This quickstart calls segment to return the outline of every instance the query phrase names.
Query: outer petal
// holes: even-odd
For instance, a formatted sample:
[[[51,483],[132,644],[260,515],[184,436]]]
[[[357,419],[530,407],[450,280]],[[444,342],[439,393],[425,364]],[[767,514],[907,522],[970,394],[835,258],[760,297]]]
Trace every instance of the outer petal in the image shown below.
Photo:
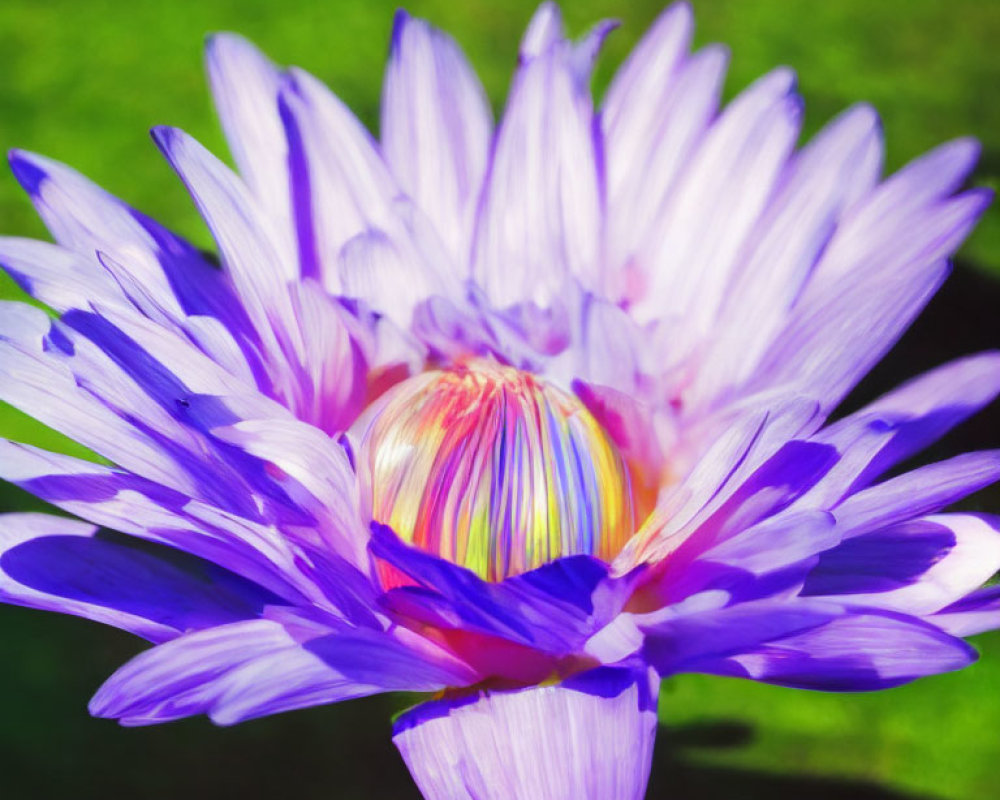
[[[949,196],[960,187],[979,157],[980,145],[973,139],[958,139],[942,145],[912,161],[868,194],[844,221],[816,268],[810,291],[823,291],[833,281],[853,270],[874,251],[883,255],[893,250],[908,258],[930,246],[954,249],[971,227],[968,220],[948,219]],[[891,261],[880,268],[885,269],[891,266]]]
[[[221,369],[181,338],[136,314],[116,319],[131,335],[97,314],[72,311],[60,321],[52,321],[41,311],[22,304],[6,304],[0,322],[0,373],[12,376],[0,382],[0,397],[29,412],[126,469],[162,485],[253,519],[261,518],[264,496],[286,508],[275,516],[298,513],[274,475],[268,474],[263,462],[211,437],[210,430],[243,418],[292,419],[287,411]]]
[[[822,392],[825,412],[829,413],[866,372],[882,357],[938,289],[950,271],[946,260],[917,265],[909,271],[901,269],[883,272],[864,281],[844,279],[811,303],[803,303],[792,314],[752,374],[750,384],[756,388],[777,384],[795,383],[812,391]]]
[[[385,158],[398,181],[431,219],[461,270],[454,280],[466,277],[473,215],[484,176],[492,128],[491,112],[481,84],[454,40],[425,23],[398,10],[394,24],[390,58],[383,89],[381,138]]]
[[[108,467],[0,440],[0,478],[10,481],[62,509],[95,523],[130,535],[175,547],[232,571],[286,599],[291,604],[311,604],[365,624],[374,595],[365,574],[331,552],[328,546],[310,547],[318,541],[315,520],[300,512],[297,518],[282,520],[278,512],[267,522],[247,519],[131,474]],[[322,570],[309,567],[316,560],[321,562]]]
[[[157,441],[157,433],[167,430],[181,447],[190,440],[158,405],[152,402],[102,353],[86,340],[74,343],[66,327],[49,319],[44,312],[24,304],[4,302],[0,316],[0,399],[33,414],[44,423],[62,432],[102,455],[153,480],[197,493],[191,478]],[[141,431],[116,411],[123,404],[129,404],[141,420]],[[101,399],[82,387],[95,377],[100,377]],[[81,381],[80,372],[88,373],[94,365],[98,368]]]
[[[211,37],[207,42],[205,56],[208,75],[217,110],[234,159],[243,178],[270,216],[281,224],[283,233],[290,232],[294,208],[290,208],[289,147],[278,111],[278,90],[281,78],[278,70],[258,49],[241,37],[230,33],[222,33]],[[293,260],[279,260],[273,267],[286,269],[285,279],[293,279],[298,273]]]
[[[232,172],[191,138],[176,130],[161,128],[153,131],[158,143],[187,186],[218,243],[226,269],[261,340],[275,395],[299,416],[317,424],[334,425],[332,432],[350,422],[350,414],[356,411],[357,400],[346,403],[346,413],[331,413],[330,408],[340,412],[345,404],[338,396],[341,386],[359,387],[358,369],[362,354],[353,352],[355,344],[342,312],[313,285],[302,286],[288,280],[287,269],[280,264],[290,260],[282,246],[279,227],[265,214],[259,201]],[[305,324],[316,325],[317,306],[323,308],[321,325],[306,330]],[[319,340],[331,346],[322,350],[314,345]]]
[[[105,272],[94,257],[97,250],[106,253],[116,262],[128,265],[128,275],[157,300],[157,309],[150,314],[165,324],[176,324],[187,314],[211,314],[228,321],[233,319],[231,289],[221,275],[197,250],[150,219],[132,209],[75,171],[55,161],[28,152],[12,151],[11,167],[59,244],[78,253],[88,264],[93,273]],[[106,278],[94,273],[91,279],[104,295],[108,290]],[[75,306],[84,308],[93,297],[79,297]],[[122,286],[119,294],[128,294],[128,287]]]
[[[957,196],[927,199],[928,186],[951,191],[954,175],[942,184],[940,177],[929,180],[919,160],[889,180],[854,214],[839,227],[792,310],[787,323],[759,362],[746,361],[745,367],[753,385],[794,380],[821,390],[830,410],[884,353],[932,296],[947,273],[947,262],[991,200],[991,192],[975,189]],[[882,202],[886,196],[899,200],[891,207]],[[937,164],[941,158],[932,153],[924,158]],[[901,198],[908,191],[922,203]]]
[[[953,361],[912,380],[866,407],[824,428],[811,437],[812,441],[832,445],[842,457],[829,476],[800,500],[800,506],[831,508],[870,483],[895,464],[925,447],[992,400],[1000,389],[1000,360],[996,354],[988,352]],[[961,466],[972,466],[971,462],[957,461],[955,479],[961,474]],[[942,507],[943,503],[916,513],[924,513]],[[939,469],[948,470],[946,461]],[[914,480],[920,480],[920,474],[914,473]]]
[[[97,527],[74,520],[40,514],[0,514],[0,599],[10,603],[77,615],[118,627],[155,642],[167,641],[185,632],[259,616],[266,605],[283,602],[273,594],[210,563],[178,551],[155,545],[142,545],[126,537],[97,532]]]
[[[539,5],[528,24],[519,46],[519,60],[522,64],[542,55],[553,47],[565,41],[565,31],[560,9],[556,3],[547,0]]]
[[[957,425],[983,408],[1000,394],[1000,352],[988,351],[954,360],[908,381],[864,408],[853,417],[878,417],[898,427],[889,444],[865,471],[861,481],[874,478],[895,464],[927,447]]]
[[[946,461],[922,467],[853,494],[834,509],[838,526],[845,537],[854,537],[894,525],[944,508],[987,486],[1000,480],[1000,451],[987,451],[960,455]]]
[[[506,692],[492,692],[464,698],[426,703],[401,716],[395,723],[393,739],[426,800],[581,800],[639,800],[645,795],[656,728],[656,680],[624,669],[603,668],[582,675],[565,684]]]
[[[47,242],[3,236],[0,240],[0,264],[25,292],[60,312],[91,302],[100,302],[106,305],[125,302],[121,288],[108,272],[79,253]]]
[[[848,110],[817,135],[804,149],[793,157],[772,202],[760,220],[742,264],[737,269],[718,316],[720,335],[711,340],[695,374],[696,387],[687,393],[689,403],[712,403],[749,365],[756,362],[781,327],[845,211],[862,195],[871,189],[878,179],[882,153],[881,128],[875,111],[863,105]]]
[[[964,637],[1000,628],[1000,585],[992,585],[975,592],[928,618],[928,621],[954,636]]]
[[[835,619],[842,611],[842,607],[815,601],[790,602],[786,599],[770,599],[728,606],[726,596],[713,592],[693,597],[680,606],[644,615],[625,615],[613,626],[620,629],[635,628],[645,636],[641,652],[642,658],[663,676],[679,672],[697,671],[697,665],[717,663],[738,654],[752,650],[764,643],[813,630]]]
[[[328,290],[339,293],[338,257],[342,247],[354,237],[370,229],[392,231],[395,220],[394,202],[399,190],[370,135],[345,105],[314,77],[300,70],[291,69],[282,84],[279,98],[286,128],[291,132],[308,176],[308,200],[312,215],[316,256],[319,260],[321,281]]]
[[[641,655],[663,675],[675,672],[701,672],[734,676],[801,688],[834,691],[866,691],[892,687],[921,677],[964,667],[976,659],[975,651],[964,642],[915,617],[877,609],[847,606],[817,598],[797,600],[770,600],[711,608],[713,597],[700,597],[703,608],[673,609],[621,621],[636,625],[646,636]]]
[[[207,712],[217,724],[231,724],[253,717],[392,690],[432,691],[447,685],[462,685],[472,674],[439,652],[432,658],[430,646],[410,647],[403,638],[366,631],[326,632],[311,630],[303,643],[293,630],[272,619],[260,619],[220,626],[185,636],[141,654],[118,670],[96,693],[89,708],[95,716],[116,717],[125,725],[151,724]]]
[[[791,687],[830,691],[870,691],[898,686],[920,677],[963,668],[975,660],[976,652],[966,643],[943,632],[934,626],[915,619],[881,612],[866,613],[861,609],[858,614],[845,615],[813,630],[781,639],[721,662],[700,664],[696,670],[752,679]]]
[[[179,130],[162,127],[152,130],[156,142],[186,185],[217,242],[226,269],[232,280],[240,299],[273,361],[280,362],[282,356],[302,359],[302,333],[296,324],[286,283],[295,270],[280,245],[280,226],[264,214],[260,202],[237,176],[193,139]]]
[[[987,581],[1000,567],[1000,520],[980,515],[964,514],[943,514],[918,519],[889,528],[855,536],[821,556],[807,580],[802,594],[812,596],[835,596],[836,600],[854,605],[882,608],[918,616],[934,613],[957,601]]]
[[[639,301],[648,287],[642,264],[638,263],[639,250],[662,224],[665,205],[676,190],[679,180],[716,112],[729,53],[723,47],[710,45],[672,69],[673,51],[684,45],[675,39],[687,33],[658,24],[629,61],[610,88],[602,116],[606,143],[608,218],[607,248],[609,261],[620,273],[613,300]],[[675,19],[680,27],[686,11],[669,10],[663,19]],[[647,58],[655,58],[658,63],[642,76]]]
[[[680,2],[672,5],[664,11],[630,54],[609,87],[602,108],[602,122],[606,131],[609,152],[619,151],[623,158],[640,149],[649,149],[649,140],[661,104],[655,101],[666,96],[677,78],[689,45],[693,27],[693,13],[688,3]]]
[[[724,592],[733,603],[777,595],[787,596],[799,588],[814,565],[818,554],[835,546],[841,540],[831,514],[820,511],[778,514],[704,552],[691,564],[682,558],[676,569],[669,557],[657,574],[657,583],[648,588],[665,602],[677,602],[697,592],[713,591]]]
[[[356,479],[343,448],[323,432],[296,420],[245,419],[233,425],[213,430],[214,435],[225,441],[237,444],[245,451],[266,461],[307,491],[311,497],[296,492],[296,505],[322,523],[319,532],[322,540],[337,553],[360,565],[367,560],[362,554],[367,537],[360,515]]]

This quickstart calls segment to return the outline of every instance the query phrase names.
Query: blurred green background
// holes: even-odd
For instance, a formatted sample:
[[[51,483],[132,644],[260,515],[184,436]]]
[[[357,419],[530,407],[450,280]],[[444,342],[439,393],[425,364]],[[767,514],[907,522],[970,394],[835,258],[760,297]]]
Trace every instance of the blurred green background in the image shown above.
[[[211,243],[179,184],[150,142],[145,130],[160,122],[181,126],[219,153],[226,152],[204,87],[200,46],[205,33],[226,28],[248,35],[280,62],[299,64],[324,78],[371,128],[376,126],[380,82],[394,3],[360,0],[316,3],[210,0],[194,3],[7,0],[0,8],[0,147],[23,147],[63,160],[207,248]],[[377,798],[417,797],[388,739],[388,716],[400,699],[376,698],[218,729],[199,719],[151,729],[126,730],[86,715],[86,700],[103,679],[143,645],[129,636],[74,619],[0,606],[0,796],[7,798],[104,797],[114,793],[140,798],[257,797]],[[824,695],[782,690],[731,680],[686,676],[667,682],[650,798],[929,798],[967,800],[1000,796],[1000,633],[977,638],[984,659],[969,669],[876,695]],[[984,158],[974,182],[991,185],[1000,173],[1000,4],[992,0],[838,0],[695,0],[699,42],[724,41],[733,50],[728,96],[777,63],[796,67],[807,106],[807,136],[851,101],[870,100],[884,116],[890,170],[951,136],[970,134],[984,142]],[[851,399],[853,406],[911,373],[961,353],[999,345],[1000,212],[994,207],[961,253],[956,273],[919,323]],[[534,3],[430,0],[407,6],[455,34],[476,66],[497,109],[502,104],[520,36]],[[661,7],[660,2],[588,0],[564,8],[571,32],[578,33],[599,17],[618,17],[625,24],[610,39],[595,80],[598,92]],[[0,233],[44,237],[45,232],[11,177],[0,177]],[[996,407],[934,449],[930,457],[1000,444]],[[0,408],[0,435],[73,451],[72,445],[9,409]],[[32,500],[7,486],[0,494],[0,509],[30,507]],[[971,507],[1000,509],[997,492],[970,500]],[[0,277],[0,296],[18,296],[8,279]]]

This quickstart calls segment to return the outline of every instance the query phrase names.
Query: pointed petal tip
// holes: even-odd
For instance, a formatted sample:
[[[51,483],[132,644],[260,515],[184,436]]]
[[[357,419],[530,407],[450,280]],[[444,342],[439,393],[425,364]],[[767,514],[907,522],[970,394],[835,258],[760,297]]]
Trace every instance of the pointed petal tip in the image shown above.
[[[773,81],[775,86],[776,91],[782,91],[777,87],[784,87],[784,92],[791,93],[796,92],[798,87],[798,77],[796,71],[791,67],[786,65],[782,65],[777,67],[765,76],[765,80]]]
[[[932,149],[918,156],[899,170],[894,177],[906,181],[918,179],[928,183],[939,195],[946,196],[961,187],[978,162],[981,151],[980,142],[973,137],[960,137],[943,143]]]
[[[962,136],[944,143],[937,150],[941,152],[949,152],[958,161],[968,162],[972,166],[977,162],[981,154],[982,146],[977,138],[970,136]]]
[[[88,712],[92,717],[101,718],[114,718],[119,715],[115,713],[111,698],[106,690],[107,682],[99,687],[88,703]]]
[[[170,125],[155,125],[149,131],[151,138],[166,158],[172,162],[175,155],[179,149],[193,145],[197,148],[205,149],[192,136],[181,129]]]
[[[546,0],[537,9],[530,20],[523,36],[519,50],[519,59],[522,64],[543,54],[558,42],[565,40],[565,30],[561,12],[557,4],[550,0]]]
[[[229,55],[241,52],[247,52],[257,55],[261,55],[259,48],[252,42],[241,34],[229,31],[215,31],[205,34],[204,44],[206,60],[210,63],[219,58],[224,58]]]
[[[12,172],[16,180],[28,194],[34,196],[38,194],[42,184],[48,176],[43,157],[27,151],[15,148],[8,151],[8,161]]]
[[[727,68],[731,58],[731,48],[727,45],[720,43],[710,43],[703,47],[694,54],[693,59],[702,59],[718,64],[718,70],[724,70]]]
[[[875,107],[871,104],[867,102],[860,102],[849,107],[844,113],[845,118],[849,117],[856,120],[865,122],[873,127],[877,127],[881,131],[883,124],[881,116]]]
[[[990,187],[974,187],[960,196],[966,198],[971,207],[970,211],[971,215],[977,218],[982,215],[992,203],[996,193],[994,189]]]
[[[861,102],[849,106],[839,113],[823,127],[821,133],[828,131],[832,132],[855,131],[859,135],[882,137],[883,131],[882,119],[876,108],[868,102]]]
[[[695,18],[693,8],[689,0],[679,0],[666,7],[655,21],[650,29],[651,34],[662,37],[666,35],[671,35],[675,31],[689,40],[695,24]]]
[[[409,13],[403,8],[398,8],[395,12],[393,17],[390,40],[390,54],[397,53],[401,46],[403,34],[408,23],[413,19]]]
[[[168,150],[178,130],[168,125],[157,125],[150,128],[149,133],[154,142],[160,149],[164,151]]]

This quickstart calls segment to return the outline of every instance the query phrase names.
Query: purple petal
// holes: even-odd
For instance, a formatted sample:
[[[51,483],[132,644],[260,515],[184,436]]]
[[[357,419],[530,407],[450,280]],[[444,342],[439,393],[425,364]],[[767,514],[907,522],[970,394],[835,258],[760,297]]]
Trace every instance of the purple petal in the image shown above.
[[[415,252],[410,241],[405,237],[394,237],[379,229],[369,229],[359,233],[343,245],[336,261],[342,295],[362,301],[376,311],[390,318],[403,330],[410,328],[415,310],[430,297],[445,294],[451,289],[436,270],[428,268],[419,252]],[[439,263],[447,264],[447,257]]]
[[[492,127],[492,115],[483,88],[454,40],[424,22],[399,10],[395,19],[390,57],[383,88],[381,141],[386,161],[401,186],[430,218],[449,249],[456,264],[464,268],[468,262],[473,215],[485,172]]]
[[[729,659],[699,664],[696,670],[752,679],[791,687],[828,691],[872,691],[900,685],[920,677],[963,668],[975,660],[976,652],[964,642],[914,618],[870,613],[860,613],[841,617],[813,630],[780,639]]]
[[[911,381],[867,407],[836,422],[812,436],[811,441],[833,445],[840,454],[840,460],[828,476],[799,502],[805,507],[833,507],[857,490],[866,486],[894,464],[927,446],[994,398],[1000,388],[1000,361],[996,353],[984,353],[954,361]]]
[[[219,439],[238,445],[243,451],[262,459],[277,468],[277,472],[289,477],[311,495],[311,499],[297,492],[296,501],[298,507],[315,516],[321,541],[336,553],[359,565],[367,562],[364,552],[368,536],[360,516],[357,483],[347,455],[338,443],[318,429],[292,419],[245,419],[229,426],[217,428],[213,432]]]
[[[986,190],[973,190],[956,197],[931,200],[917,206],[901,201],[890,209],[872,201],[839,226],[783,329],[757,366],[754,384],[794,381],[821,388],[830,410],[890,346],[929,300],[947,272],[947,261],[983,212],[992,197]],[[905,181],[915,197],[925,197],[927,193]],[[896,185],[893,178],[883,186]]]
[[[817,555],[837,545],[841,539],[832,514],[821,511],[779,513],[703,552],[692,563],[683,557],[668,558],[656,574],[656,582],[646,588],[662,603],[678,603],[695,594],[706,592],[724,593],[730,603],[750,601],[797,591],[815,565]]]
[[[156,142],[185,184],[218,244],[224,265],[247,312],[267,350],[277,357],[285,346],[293,354],[301,351],[301,333],[296,329],[286,284],[298,276],[298,266],[287,256],[282,244],[282,231],[264,213],[260,203],[237,176],[193,139],[179,130],[162,127],[152,130]]]
[[[790,506],[827,473],[836,461],[836,453],[828,446],[793,440],[783,447],[737,487],[699,527],[698,532],[678,548],[678,553],[701,552],[710,544],[715,546]]]
[[[716,563],[732,565],[760,575],[799,562],[833,547],[838,543],[840,537],[835,527],[835,519],[828,511],[780,513],[727,539],[718,545],[704,552],[700,558]]]
[[[820,292],[855,269],[876,252],[882,260],[889,256],[887,264],[877,264],[876,271],[898,267],[900,260],[904,263],[943,236],[947,252],[931,255],[925,260],[946,257],[968,231],[971,222],[959,216],[949,222],[941,212],[953,207],[947,197],[958,188],[978,158],[979,148],[975,140],[963,139],[945,144],[913,161],[870,193],[841,225],[816,269],[810,290]],[[963,196],[973,199],[977,193],[973,192]]]
[[[854,536],[823,555],[807,580],[802,594],[809,596],[836,595],[836,600],[855,605],[886,609],[921,616],[939,611],[980,586],[1000,568],[1000,532],[997,518],[968,514],[945,514],[925,517],[888,528]]]
[[[203,713],[222,725],[305,706],[326,703],[388,691],[433,691],[447,685],[458,685],[470,675],[438,651],[436,661],[429,656],[430,646],[411,646],[399,637],[362,631],[322,635],[302,643],[279,621],[259,619],[229,624],[189,634],[140,654],[110,677],[91,700],[90,709],[95,716],[113,717],[128,725],[152,724]]]
[[[46,242],[2,236],[0,240],[0,264],[23,290],[40,301],[60,312],[80,306],[88,300],[112,304],[125,302],[125,298],[119,286],[107,271],[98,268],[81,254]]]
[[[181,493],[254,518],[260,515],[258,501],[267,497],[290,508],[286,494],[266,472],[262,462],[211,438],[208,431],[246,416],[279,420],[288,417],[288,412],[224,371],[180,337],[137,315],[118,316],[110,309],[106,312],[138,338],[132,338],[102,316],[78,311],[67,312],[63,322],[53,321],[37,309],[13,303],[0,322],[0,373],[16,374],[16,379],[0,381],[0,396],[128,470]],[[176,365],[179,375],[163,364]]]
[[[495,583],[484,581],[470,571],[402,543],[390,529],[373,523],[372,553],[419,583],[419,587],[403,587],[389,591],[383,598],[385,607],[394,612],[440,628],[476,631],[549,653],[563,655],[573,653],[590,634],[619,612],[627,599],[635,576],[627,576],[617,581],[608,579],[607,567],[596,559],[585,556],[563,558],[529,572]]]
[[[917,158],[887,180],[867,198],[857,212],[859,221],[872,228],[885,223],[888,219],[904,217],[934,203],[960,189],[979,158],[981,148],[978,142],[969,137],[948,142]]]
[[[861,482],[872,479],[897,463],[922,450],[991,402],[1000,394],[1000,352],[985,352],[952,361],[909,381],[865,407],[852,418],[879,417],[895,425],[897,430],[888,446],[884,448],[860,478]],[[837,424],[849,424],[850,417]]]
[[[341,248],[354,237],[370,229],[381,229],[395,234],[398,223],[394,202],[400,192],[370,135],[347,107],[319,81],[301,70],[291,69],[282,83],[280,97],[286,126],[293,126],[308,174],[309,195],[321,282],[330,291],[340,293],[337,265]]]
[[[673,84],[688,49],[693,28],[693,15],[690,6],[683,1],[671,5],[661,14],[632,51],[617,73],[608,89],[602,105],[602,118],[610,145],[614,143],[618,135],[635,135],[652,125],[659,104],[655,100],[665,97]]]
[[[50,320],[44,312],[26,305],[5,303],[0,314],[0,399],[33,415],[44,423],[114,461],[158,482],[194,490],[184,473],[151,435],[139,430],[111,407],[85,390],[65,364],[66,359],[95,362],[103,379],[103,394],[121,401],[121,395],[145,399],[134,404],[136,411],[150,405],[147,398],[127,383],[108,379],[119,371],[93,346],[83,350],[71,341],[62,326]],[[146,408],[147,420],[176,429],[159,407]]]
[[[953,636],[962,637],[970,636],[1000,627],[1000,586],[994,585],[976,591],[932,616],[928,618],[929,622],[941,628]]]
[[[643,659],[657,669],[662,676],[685,671],[699,671],[703,664],[713,664],[755,648],[764,643],[810,631],[828,623],[842,612],[842,608],[832,604],[813,601],[789,601],[785,598],[764,600],[725,606],[725,599],[708,596],[702,599],[710,607],[691,613],[682,613],[688,609],[666,609],[657,613],[635,617],[630,620],[645,636],[642,652]]]
[[[592,71],[606,39],[608,35],[620,26],[618,20],[600,20],[592,26],[572,47],[571,56],[571,67],[577,82],[578,91],[582,93],[589,92]]]
[[[12,151],[10,165],[31,196],[39,213],[60,245],[79,254],[83,260],[77,264],[80,273],[93,272],[86,280],[98,292],[81,295],[72,307],[88,309],[87,302],[107,297],[116,303],[126,296],[143,313],[168,326],[182,325],[188,313],[216,316],[236,333],[246,324],[239,307],[234,308],[232,290],[224,278],[196,249],[152,220],[127,206],[73,170],[59,163],[31,153]],[[95,258],[96,251],[106,253],[115,263],[127,265],[120,276],[113,276],[119,287],[109,288],[105,271]],[[45,291],[44,267],[21,263],[39,277],[36,288]],[[130,289],[132,285],[142,287],[144,294],[155,298],[155,304],[144,303],[143,298]]]
[[[789,440],[813,428],[818,404],[806,398],[769,395],[749,399],[744,407],[730,408],[726,414],[707,423],[704,448],[697,462],[675,489],[664,493],[642,530],[629,542],[614,563],[618,571],[638,563],[658,560],[685,545],[692,554],[696,548],[709,545],[724,524],[726,533],[737,532],[740,524],[752,525],[805,494],[829,471],[836,468],[836,451],[828,445]],[[741,506],[751,515],[732,523],[723,523],[726,518],[738,511]],[[773,491],[779,486],[787,486],[787,495],[783,490]]]
[[[748,255],[739,267],[717,318],[723,334],[710,344],[709,352],[702,358],[696,378],[697,386],[686,395],[689,401],[708,403],[727,388],[745,380],[784,321],[844,213],[878,180],[882,153],[881,127],[875,111],[863,105],[848,110],[817,135],[802,151],[794,156],[773,200],[758,224]]]
[[[750,383],[754,387],[794,384],[809,388],[824,399],[824,411],[829,412],[897,339],[937,290],[950,271],[947,262],[939,261],[919,265],[910,270],[900,269],[875,273],[867,280],[845,279],[811,303],[803,303],[792,314],[757,367]]]
[[[839,528],[846,537],[858,536],[914,518],[938,511],[995,482],[1000,480],[1000,450],[959,455],[946,461],[922,467],[853,494],[835,508]]]
[[[572,345],[579,352],[573,373],[580,379],[599,384],[634,396],[640,394],[638,385],[641,379],[639,358],[648,333],[640,326],[619,306],[597,297],[587,296],[578,341]]]
[[[103,532],[90,525],[73,520],[39,514],[8,514],[0,516],[0,597],[6,602],[81,616],[124,629],[155,642],[163,642],[185,632],[259,616],[266,605],[282,602],[275,595],[214,565],[177,550],[151,544],[143,545],[126,537]]]
[[[235,162],[243,178],[271,218],[286,225],[290,225],[288,156],[289,147],[279,115],[277,102],[280,77],[278,69],[249,42],[236,34],[222,33],[208,38],[205,55],[207,71],[216,107]]]
[[[530,688],[517,691],[484,693],[462,699],[434,701],[419,706],[398,718],[394,726],[393,740],[426,800],[497,800],[516,797],[522,800],[639,800],[645,795],[656,729],[656,681],[624,670],[604,669],[586,673],[562,685]]]
[[[280,236],[255,199],[237,177],[196,142],[177,130],[157,129],[157,141],[187,185],[214,235],[239,296],[261,339],[275,396],[310,422],[346,425],[351,421],[328,413],[332,398],[327,397],[330,382],[349,385],[357,381],[353,335],[346,327],[340,311],[327,302],[321,329],[304,330],[304,324],[315,321],[315,307],[324,301],[317,288],[298,288],[296,264],[281,254]]]
[[[325,557],[326,573],[321,580],[302,568],[301,547],[311,544],[317,533],[300,518],[297,525],[283,524],[279,530],[272,519],[271,525],[234,515],[137,476],[108,467],[0,440],[0,476],[66,511],[78,515],[94,523],[155,542],[167,544],[229,569],[295,604],[311,603],[340,610],[346,587],[365,584],[356,568],[330,554]],[[331,590],[329,583],[339,583],[342,589]]]
[[[377,335],[355,321],[347,310],[312,280],[289,286],[295,316],[301,329],[309,333],[304,338],[303,364],[296,372],[291,394],[283,398],[295,417],[333,435],[349,428],[363,408],[368,390],[368,371],[375,366],[374,360],[380,356]]]

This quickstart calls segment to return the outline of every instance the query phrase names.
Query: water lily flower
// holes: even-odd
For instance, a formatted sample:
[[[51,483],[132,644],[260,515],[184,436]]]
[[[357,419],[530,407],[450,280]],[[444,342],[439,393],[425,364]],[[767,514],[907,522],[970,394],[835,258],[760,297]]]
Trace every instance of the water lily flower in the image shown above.
[[[979,354],[946,365],[833,422],[830,413],[910,323],[949,273],[949,259],[989,202],[987,190],[961,188],[978,155],[974,141],[952,141],[883,179],[880,122],[869,106],[850,108],[799,149],[802,106],[791,71],[777,69],[719,108],[726,53],[720,46],[689,52],[693,15],[683,2],[666,10],[619,71],[599,106],[592,101],[588,74],[611,24],[568,40],[555,5],[542,5],[525,33],[507,106],[495,125],[484,92],[455,42],[424,22],[400,12],[394,24],[378,142],[322,83],[298,69],[278,69],[241,37],[220,34],[207,47],[210,82],[239,175],[178,129],[156,128],[153,139],[186,186],[218,245],[219,263],[58,162],[15,150],[10,164],[56,240],[0,239],[0,263],[28,293],[58,314],[10,301],[0,309],[0,398],[93,450],[99,462],[0,441],[0,476],[74,516],[17,512],[0,516],[0,600],[111,623],[153,643],[109,678],[90,703],[92,714],[140,726],[204,713],[220,724],[392,690],[427,694],[394,722],[393,739],[425,798],[628,799],[644,796],[656,727],[658,680],[683,671],[725,675],[814,690],[874,690],[968,665],[976,654],[960,637],[1000,625],[1000,589],[980,588],[1000,566],[1000,523],[991,516],[940,510],[1000,477],[1000,452],[973,452],[886,478],[891,469],[989,402],[1000,390],[1000,353]]]

